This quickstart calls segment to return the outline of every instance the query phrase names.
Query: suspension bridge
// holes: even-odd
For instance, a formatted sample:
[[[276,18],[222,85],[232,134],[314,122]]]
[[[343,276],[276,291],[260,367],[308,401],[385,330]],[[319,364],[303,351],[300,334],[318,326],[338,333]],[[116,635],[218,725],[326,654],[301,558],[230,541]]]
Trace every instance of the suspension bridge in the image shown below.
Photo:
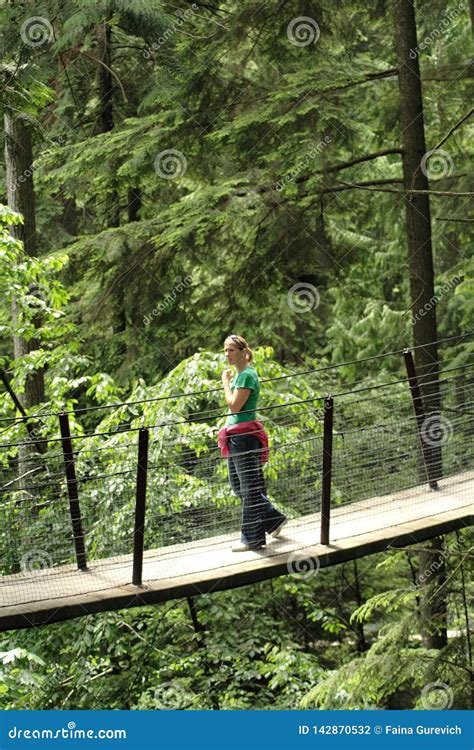
[[[258,412],[271,437],[270,461],[265,470],[268,495],[290,519],[281,535],[261,550],[234,554],[231,549],[240,530],[240,500],[232,495],[216,439],[223,416],[222,407],[200,408],[221,401],[221,389],[161,396],[128,403],[7,418],[0,423],[7,438],[3,444],[0,471],[0,630],[26,628],[103,611],[146,605],[245,585],[282,575],[307,576],[322,568],[392,548],[408,546],[473,524],[474,485],[474,359],[471,354],[458,358],[448,346],[436,363],[416,369],[410,349],[378,355],[392,362],[398,357],[405,369],[392,368],[393,375],[334,386],[334,365],[271,379],[279,381],[279,402],[271,405],[262,379],[263,406]],[[109,415],[93,426],[94,412],[102,410]],[[78,429],[81,416],[92,427]]]

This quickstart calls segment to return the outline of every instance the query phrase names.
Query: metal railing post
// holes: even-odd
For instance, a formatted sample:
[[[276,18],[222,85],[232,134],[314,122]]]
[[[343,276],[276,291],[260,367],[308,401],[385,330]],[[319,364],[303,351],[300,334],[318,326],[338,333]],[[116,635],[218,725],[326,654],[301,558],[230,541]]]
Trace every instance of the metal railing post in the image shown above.
[[[133,570],[132,581],[133,585],[142,585],[144,539],[146,496],[149,432],[147,428],[141,428],[139,432],[136,490],[135,522],[134,531]]]
[[[323,446],[322,484],[321,507],[321,524],[320,543],[324,545],[329,545],[329,539],[330,515],[331,491],[332,459],[333,427],[334,402],[332,396],[326,396],[324,403],[324,423]]]
[[[425,428],[425,415],[424,406],[412,353],[407,347],[403,352],[408,379],[410,387],[421,447],[422,456],[427,479],[431,489],[438,489],[438,485],[435,477],[433,473],[433,467],[430,460],[430,453],[429,446],[426,441]]]
[[[60,413],[59,418],[60,429],[62,440],[62,445],[66,476],[70,515],[72,524],[74,543],[77,563],[79,570],[87,570],[87,564],[84,537],[78,492],[78,487],[75,469],[74,456],[71,439],[69,421],[67,413]]]

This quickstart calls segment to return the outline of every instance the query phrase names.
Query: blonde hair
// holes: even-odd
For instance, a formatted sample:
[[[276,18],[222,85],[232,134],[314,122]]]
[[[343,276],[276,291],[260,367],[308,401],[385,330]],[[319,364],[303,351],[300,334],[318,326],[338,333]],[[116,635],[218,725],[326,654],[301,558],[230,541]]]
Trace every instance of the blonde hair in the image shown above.
[[[246,358],[249,363],[253,360],[253,353],[244,337],[239,335],[231,334],[226,337],[225,341],[230,340],[237,345],[240,350],[247,350],[246,354]]]

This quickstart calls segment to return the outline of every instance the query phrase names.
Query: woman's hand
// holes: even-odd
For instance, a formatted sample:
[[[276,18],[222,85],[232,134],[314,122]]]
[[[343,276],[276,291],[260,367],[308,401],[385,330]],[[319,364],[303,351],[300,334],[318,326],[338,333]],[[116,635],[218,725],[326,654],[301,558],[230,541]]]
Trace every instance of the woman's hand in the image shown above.
[[[230,384],[232,377],[232,370],[230,369],[225,369],[222,374],[222,381],[224,385],[226,384]]]

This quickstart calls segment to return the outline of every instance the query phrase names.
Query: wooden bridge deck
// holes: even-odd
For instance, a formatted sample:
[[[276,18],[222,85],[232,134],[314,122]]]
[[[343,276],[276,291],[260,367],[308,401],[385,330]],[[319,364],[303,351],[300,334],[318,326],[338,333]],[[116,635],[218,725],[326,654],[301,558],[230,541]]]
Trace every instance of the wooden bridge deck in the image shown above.
[[[131,554],[90,562],[88,571],[80,572],[72,564],[25,574],[0,577],[0,631],[41,625],[97,612],[151,604],[168,600],[242,586],[305,569],[304,560],[314,568],[329,566],[385,550],[389,547],[403,547],[473,524],[474,470],[442,480],[438,492],[422,486],[334,508],[331,517],[331,545],[327,546],[318,545],[320,514],[312,514],[292,520],[285,528],[285,536],[270,542],[262,552],[232,553],[231,546],[239,534],[217,536],[187,544],[180,544],[144,552],[143,587],[131,585],[132,561]]]

